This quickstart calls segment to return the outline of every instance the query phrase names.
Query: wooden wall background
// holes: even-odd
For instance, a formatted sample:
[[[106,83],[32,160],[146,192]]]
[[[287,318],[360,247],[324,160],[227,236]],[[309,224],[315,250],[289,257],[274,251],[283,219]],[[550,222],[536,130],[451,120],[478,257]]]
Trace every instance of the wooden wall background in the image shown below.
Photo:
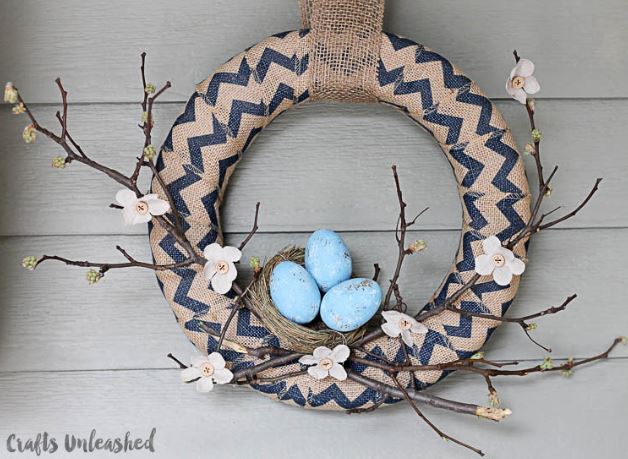
[[[82,271],[49,264],[30,274],[19,267],[22,256],[47,252],[82,258],[116,259],[115,244],[120,243],[137,256],[150,256],[144,228],[124,229],[118,215],[106,208],[118,187],[78,164],[60,172],[49,167],[56,148],[42,139],[27,147],[20,139],[24,118],[13,117],[7,105],[0,107],[0,422],[0,457],[6,453],[4,442],[11,432],[26,438],[44,430],[60,437],[67,432],[87,435],[93,427],[103,436],[123,434],[127,429],[140,436],[157,427],[155,457],[410,457],[450,458],[472,457],[472,453],[442,442],[402,405],[359,416],[309,412],[275,403],[245,389],[223,387],[205,396],[179,383],[179,373],[165,357],[169,351],[186,359],[194,350],[180,331],[151,273],[139,270],[111,274],[97,286],[88,287]],[[550,205],[575,205],[598,175],[605,179],[594,202],[574,220],[539,237],[531,248],[529,269],[512,312],[518,315],[556,304],[575,291],[581,296],[569,311],[540,321],[535,336],[554,347],[554,359],[585,356],[603,350],[615,335],[628,334],[626,263],[628,256],[628,153],[624,137],[628,119],[627,76],[628,6],[625,0],[479,1],[390,0],[385,28],[433,47],[459,65],[495,99],[511,125],[521,146],[527,139],[527,121],[520,105],[504,98],[503,81],[512,64],[512,48],[535,60],[543,89],[538,102],[538,119],[544,134],[545,163],[561,165]],[[70,124],[75,135],[92,155],[115,167],[130,168],[140,145],[138,55],[147,50],[150,80],[158,84],[170,78],[174,87],[156,108],[157,140],[163,138],[194,86],[227,58],[271,33],[299,28],[297,0],[222,0],[154,1],[3,0],[0,6],[0,81],[13,80],[41,118],[52,123],[58,100],[53,78],[61,76],[71,96]],[[428,240],[429,251],[409,262],[401,284],[408,298],[422,304],[439,282],[453,256],[458,234],[460,207],[447,163],[432,140],[408,120],[385,107],[325,106],[302,107],[280,118],[262,134],[233,177],[225,208],[226,239],[236,243],[249,228],[255,201],[262,201],[261,229],[244,254],[269,256],[286,244],[301,243],[314,228],[329,227],[340,230],[354,253],[358,273],[370,273],[372,262],[379,261],[389,276],[393,260],[396,202],[389,166],[396,162],[411,209],[432,208],[416,228],[416,236]],[[624,457],[625,412],[628,401],[628,351],[623,347],[608,361],[576,372],[569,380],[556,375],[498,382],[504,405],[513,408],[514,416],[500,425],[428,410],[433,420],[445,430],[481,447],[493,458]],[[526,340],[516,327],[503,326],[486,348],[488,356],[537,362],[545,355]],[[432,389],[442,395],[470,401],[485,401],[483,381],[457,374]]]

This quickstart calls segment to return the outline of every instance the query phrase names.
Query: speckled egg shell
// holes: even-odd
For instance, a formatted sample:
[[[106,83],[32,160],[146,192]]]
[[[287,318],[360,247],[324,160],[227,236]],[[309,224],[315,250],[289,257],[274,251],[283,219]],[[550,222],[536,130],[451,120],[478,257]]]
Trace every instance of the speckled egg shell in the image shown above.
[[[317,315],[320,309],[321,295],[315,280],[301,265],[288,261],[283,261],[274,268],[270,280],[270,294],[274,304],[282,315],[293,322],[300,324],[305,324],[311,322]]]
[[[380,286],[371,279],[355,278],[341,283],[329,290],[323,297],[320,310],[322,320],[331,329],[342,332],[352,331],[367,323],[378,311],[382,298],[382,292]]]
[[[342,239],[338,234],[330,230],[322,229],[314,232],[308,239],[305,249],[305,267],[315,280],[321,290],[326,292],[336,285],[350,278],[352,273],[352,261],[351,256],[347,247]]]

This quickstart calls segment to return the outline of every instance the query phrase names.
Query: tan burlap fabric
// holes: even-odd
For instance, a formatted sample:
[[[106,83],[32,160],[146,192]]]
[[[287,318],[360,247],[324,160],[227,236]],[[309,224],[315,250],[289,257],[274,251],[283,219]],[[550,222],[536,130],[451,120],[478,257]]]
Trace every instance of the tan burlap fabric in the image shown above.
[[[310,30],[308,41],[311,63],[310,69],[312,81],[310,95],[312,100],[330,100],[340,102],[376,102],[375,86],[384,11],[384,0],[300,0],[303,27]]]

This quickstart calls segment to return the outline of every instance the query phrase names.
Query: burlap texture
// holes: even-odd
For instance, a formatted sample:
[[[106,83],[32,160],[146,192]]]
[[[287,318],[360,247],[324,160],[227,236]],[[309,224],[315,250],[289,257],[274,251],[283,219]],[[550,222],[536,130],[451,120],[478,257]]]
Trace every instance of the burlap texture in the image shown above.
[[[384,0],[300,0],[303,29],[310,29],[308,44],[310,51],[310,96],[312,100],[328,100],[340,102],[373,102],[377,100],[375,92],[377,67],[378,63],[384,10]]]
[[[492,234],[504,241],[522,228],[530,214],[530,197],[523,163],[504,119],[478,87],[440,55],[412,41],[383,33],[380,37],[378,71],[367,85],[379,102],[394,106],[432,133],[451,163],[462,203],[462,231],[459,249],[453,266],[428,304],[428,308],[441,303],[474,274],[474,258],[482,252],[481,241]],[[220,209],[229,178],[253,138],[277,115],[296,104],[312,99],[312,89],[316,85],[310,58],[312,40],[306,30],[270,37],[230,60],[199,85],[169,134],[158,161],[158,167],[180,213],[185,217],[186,235],[199,252],[212,241],[222,242]],[[203,278],[200,267],[157,272],[162,289],[186,334],[204,354],[215,350],[216,338],[230,313],[232,297],[215,294]],[[480,349],[498,322],[481,319],[471,319],[446,311],[427,320],[428,334],[415,336],[415,346],[408,349],[413,364],[435,364],[468,356]],[[303,407],[339,410],[370,407],[379,401],[379,394],[352,381],[315,380],[306,375],[272,383],[252,385],[256,389],[274,398]],[[285,345],[280,337],[272,336],[258,319],[244,308],[237,315],[226,335],[229,350],[224,356],[235,370],[260,363],[259,359],[243,354],[241,346],[253,348],[269,345]],[[519,284],[517,277],[509,287],[498,287],[490,277],[484,277],[456,303],[465,310],[487,312],[501,316],[511,304]],[[157,263],[180,261],[184,255],[173,239],[159,226],[153,226],[150,235],[151,246]],[[368,344],[367,349],[398,363],[404,358],[399,339],[384,337]],[[443,372],[416,372],[416,389],[424,389],[444,376]],[[351,364],[351,370],[387,384],[393,384],[383,371]],[[264,372],[262,376],[272,377],[293,372],[302,367],[295,363]],[[526,259],[524,243],[515,248],[516,255]],[[153,188],[163,196],[157,182],[153,180]],[[200,323],[211,329],[212,333],[203,332]],[[402,381],[408,386],[411,380],[405,375]]]

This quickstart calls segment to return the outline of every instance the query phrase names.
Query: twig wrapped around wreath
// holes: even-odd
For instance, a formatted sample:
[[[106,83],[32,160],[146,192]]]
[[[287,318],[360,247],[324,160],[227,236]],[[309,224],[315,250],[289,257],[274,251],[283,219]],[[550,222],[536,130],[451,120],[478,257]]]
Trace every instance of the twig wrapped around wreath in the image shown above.
[[[352,333],[342,335],[326,329],[314,329],[291,323],[276,312],[268,293],[268,279],[278,261],[286,259],[302,263],[303,249],[289,248],[276,255],[263,267],[255,256],[249,261],[254,273],[252,281],[244,288],[228,283],[236,295],[232,302],[232,311],[220,332],[203,323],[200,328],[217,339],[216,351],[205,357],[194,357],[190,367],[171,355],[183,370],[183,378],[205,392],[215,384],[255,384],[279,381],[306,374],[313,365],[381,393],[380,404],[393,400],[406,400],[417,414],[439,435],[483,455],[482,451],[446,434],[428,420],[419,407],[426,404],[431,406],[499,421],[511,414],[510,410],[499,407],[499,397],[491,379],[498,376],[525,376],[532,373],[558,371],[568,374],[578,366],[606,358],[616,345],[627,342],[623,337],[615,339],[607,350],[590,358],[578,360],[571,359],[560,365],[555,365],[550,358],[528,368],[518,368],[518,362],[497,362],[486,359],[482,354],[434,365],[410,365],[406,354],[406,364],[399,364],[366,349],[365,345],[383,336],[387,329],[381,325],[383,315],[391,311],[410,327],[444,311],[499,322],[518,324],[530,340],[546,351],[551,350],[536,341],[530,334],[536,327],[535,319],[563,311],[577,296],[572,294],[563,303],[523,317],[500,317],[488,313],[463,310],[454,305],[487,272],[478,272],[452,294],[439,303],[433,303],[413,316],[408,315],[399,284],[399,278],[406,257],[423,250],[426,245],[421,241],[407,243],[407,232],[421,214],[411,220],[406,217],[406,207],[396,166],[392,168],[399,209],[398,223],[395,235],[398,248],[397,261],[378,315],[365,326]],[[134,169],[127,175],[92,159],[70,134],[68,124],[68,93],[59,79],[55,80],[62,98],[62,109],[56,115],[61,127],[58,134],[40,124],[16,87],[10,83],[5,87],[5,101],[15,104],[13,110],[17,115],[24,113],[31,121],[22,134],[27,143],[33,142],[39,132],[61,147],[66,155],[54,158],[52,167],[63,168],[74,162],[83,164],[107,176],[124,187],[110,207],[122,211],[125,222],[133,224],[150,222],[163,228],[184,252],[184,259],[168,264],[139,261],[120,246],[115,247],[126,260],[121,262],[78,261],[55,255],[31,256],[24,258],[23,267],[33,270],[46,261],[58,261],[69,265],[87,268],[87,281],[97,283],[112,269],[139,267],[160,272],[195,266],[208,269],[208,252],[199,253],[189,240],[184,229],[185,216],[181,214],[155,163],[156,150],[152,142],[154,102],[170,87],[169,81],[158,91],[145,77],[145,53],[141,56],[142,108],[140,128],[144,137]],[[557,171],[556,166],[546,178],[542,165],[540,147],[542,136],[535,123],[535,101],[527,96],[526,89],[535,90],[528,61],[521,61],[515,51],[517,65],[509,80],[509,92],[526,107],[532,140],[524,149],[534,158],[539,185],[530,217],[523,228],[490,253],[491,269],[513,260],[511,251],[520,243],[543,231],[575,216],[589,201],[598,189],[601,179],[597,179],[581,204],[566,214],[550,220],[556,209],[542,214],[542,204],[551,191],[551,182]],[[490,405],[462,403],[415,390],[400,382],[401,376],[413,378],[415,372],[460,371],[473,373],[483,378],[488,388]],[[290,346],[249,347],[225,338],[232,320],[242,308],[257,316],[275,335],[281,335]],[[260,363],[231,371],[222,356],[228,350],[262,359]],[[138,187],[138,177],[147,168],[160,185],[159,194],[144,194]],[[347,362],[383,371],[389,378],[389,384],[349,370]],[[227,265],[238,261],[240,252],[257,231],[259,202],[255,211],[253,228],[237,249],[230,250]],[[298,361],[302,363],[296,370],[282,374],[272,373],[272,370]],[[376,281],[380,272],[379,264],[374,264]],[[316,347],[329,347],[328,352],[318,351]],[[512,272],[523,271],[513,265]],[[329,361],[327,370],[322,363]],[[213,276],[217,268],[212,264]]]

